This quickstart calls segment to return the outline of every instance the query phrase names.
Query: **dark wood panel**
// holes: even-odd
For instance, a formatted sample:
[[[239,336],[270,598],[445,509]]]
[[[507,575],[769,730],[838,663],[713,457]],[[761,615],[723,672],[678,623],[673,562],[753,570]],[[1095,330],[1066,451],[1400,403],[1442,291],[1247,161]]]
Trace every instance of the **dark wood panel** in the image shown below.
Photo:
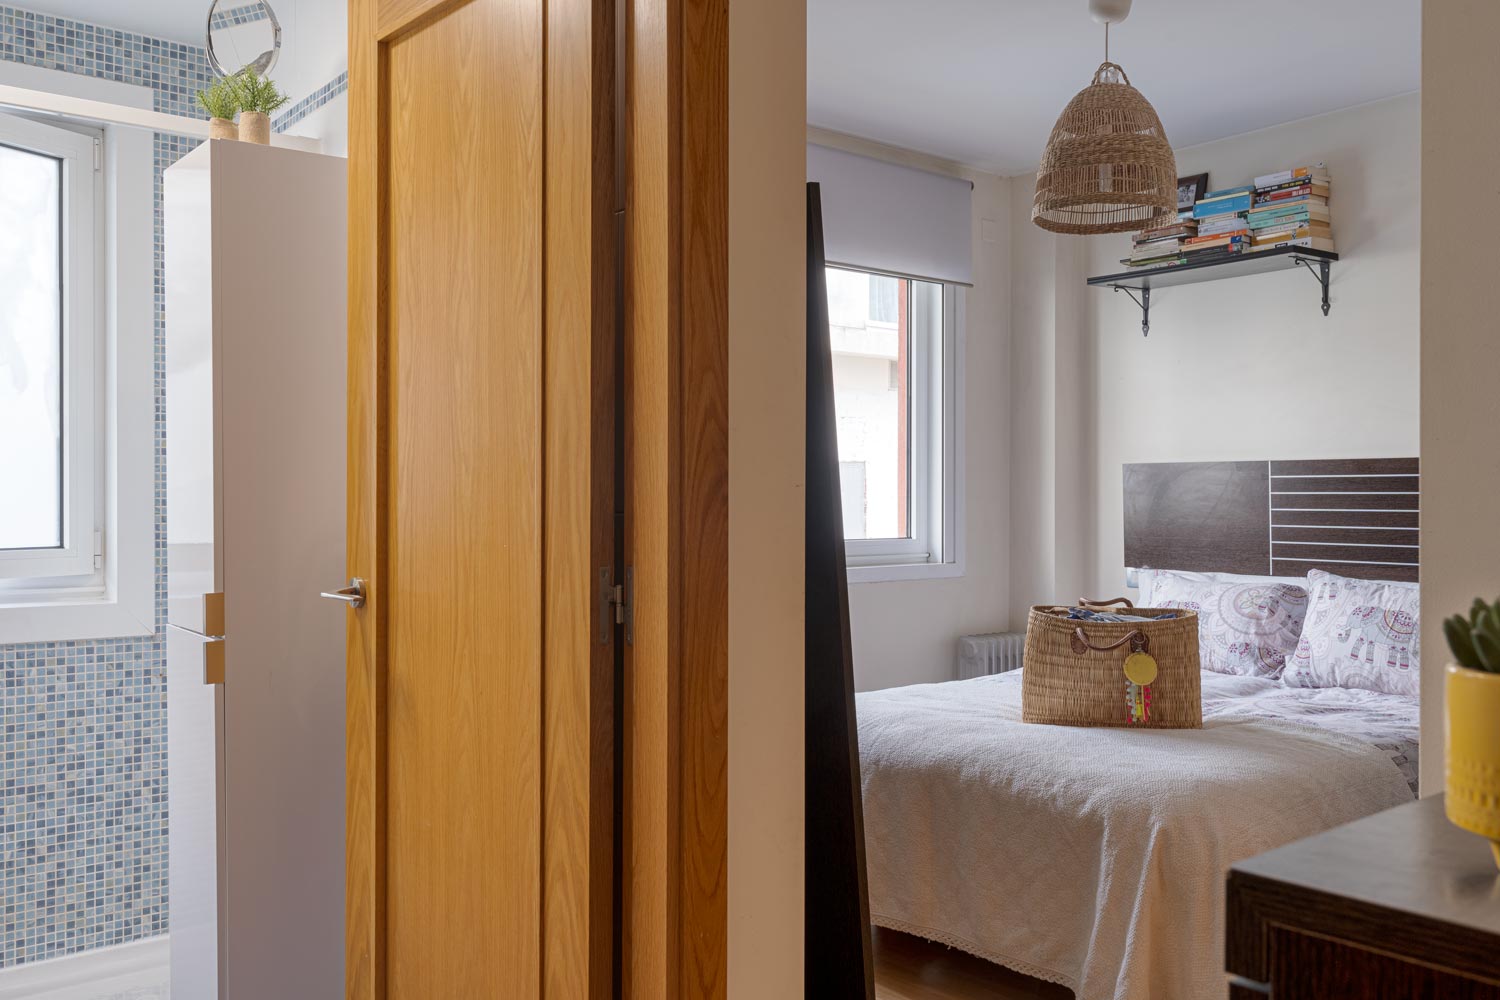
[[[1284,526],[1316,526],[1362,528],[1369,527],[1400,528],[1418,528],[1420,515],[1415,511],[1339,511],[1321,510],[1301,511],[1277,510],[1272,513],[1272,524]]]
[[[1419,497],[1414,494],[1375,493],[1371,494],[1344,493],[1322,494],[1274,492],[1271,496],[1273,510],[1290,509],[1371,510],[1419,510]]]
[[[1263,575],[1269,571],[1268,475],[1266,462],[1226,462],[1222,463],[1168,463],[1128,464],[1124,468],[1125,565],[1135,567],[1150,567]]]
[[[1500,1000],[1500,987],[1418,963],[1328,939],[1309,936],[1279,927],[1271,927],[1269,946],[1272,958],[1271,995],[1278,1000],[1323,1000],[1340,997],[1357,997],[1361,1000],[1411,1000],[1416,997],[1449,1000]]]
[[[1234,864],[1227,881],[1226,963],[1229,973],[1268,983],[1279,960],[1272,942],[1275,928],[1305,931],[1385,953],[1413,957],[1425,966],[1500,985],[1500,891],[1488,842],[1451,825],[1444,816],[1442,796],[1434,796],[1377,814]],[[1363,997],[1383,994],[1336,990],[1323,993],[1324,997]],[[1442,991],[1405,993],[1399,996],[1449,997]]]
[[[1280,492],[1419,492],[1420,476],[1276,476],[1272,475],[1271,490]]]
[[[1415,528],[1405,529],[1397,528],[1282,527],[1272,526],[1272,542],[1311,542],[1329,544],[1418,546],[1420,542],[1420,531]]]
[[[1375,565],[1321,561],[1297,561],[1278,558],[1272,562],[1271,576],[1300,576],[1315,568],[1338,575],[1359,579],[1405,582],[1419,582],[1419,566],[1403,566]]]
[[[1403,547],[1308,544],[1283,542],[1272,544],[1272,559],[1287,559],[1354,562],[1363,563],[1396,563],[1414,565],[1419,564],[1419,549]]]
[[[1419,458],[1343,459],[1327,459],[1276,461],[1270,463],[1271,474],[1275,476],[1288,475],[1300,476],[1317,475],[1414,475],[1419,473]]]
[[[1262,989],[1256,989],[1236,983],[1230,983],[1228,989],[1229,1000],[1263,1000],[1268,995],[1267,991],[1269,987]]]

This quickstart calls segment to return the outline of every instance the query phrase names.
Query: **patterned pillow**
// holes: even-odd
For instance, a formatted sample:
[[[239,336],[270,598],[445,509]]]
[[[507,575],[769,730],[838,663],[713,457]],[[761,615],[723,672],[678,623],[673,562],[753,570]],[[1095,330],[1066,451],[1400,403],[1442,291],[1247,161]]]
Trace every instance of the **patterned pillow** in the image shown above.
[[[1346,578],[1319,570],[1309,572],[1310,603],[1304,631],[1282,677],[1288,686],[1362,688],[1386,693],[1415,696],[1419,693],[1420,597],[1416,585]]]
[[[1192,609],[1198,614],[1201,667],[1226,674],[1273,677],[1278,676],[1302,633],[1308,594],[1302,587],[1270,580],[1219,581],[1205,574],[1158,570],[1154,572],[1148,606]]]

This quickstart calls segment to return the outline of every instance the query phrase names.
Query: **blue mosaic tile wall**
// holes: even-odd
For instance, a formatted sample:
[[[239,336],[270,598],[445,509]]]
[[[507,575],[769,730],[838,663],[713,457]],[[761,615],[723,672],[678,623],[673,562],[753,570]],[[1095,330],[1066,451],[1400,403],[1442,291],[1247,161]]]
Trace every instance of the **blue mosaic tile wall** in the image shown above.
[[[252,3],[224,10],[215,8],[212,13],[208,24],[213,31],[264,20],[268,17],[265,6],[260,3]],[[216,39],[215,46],[216,55],[219,50],[219,45]]]
[[[295,103],[272,122],[273,129],[278,132],[285,131],[346,92],[348,88],[348,74],[346,70],[308,96]]]
[[[179,136],[155,136],[156,213],[155,244],[155,499],[157,635],[135,639],[37,643],[0,648],[0,968],[166,933],[167,927],[166,701],[162,630],[165,618],[164,370],[161,171],[197,144]],[[202,48],[0,5],[0,59],[151,87],[156,111],[201,117],[193,96],[211,77]]]

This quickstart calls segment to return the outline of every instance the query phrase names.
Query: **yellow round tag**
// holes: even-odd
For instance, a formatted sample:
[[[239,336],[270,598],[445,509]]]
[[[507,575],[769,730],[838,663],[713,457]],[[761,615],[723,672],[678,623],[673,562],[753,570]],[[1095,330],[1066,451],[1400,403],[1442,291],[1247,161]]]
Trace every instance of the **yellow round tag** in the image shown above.
[[[1135,652],[1126,657],[1124,664],[1124,672],[1126,676],[1132,683],[1142,686],[1147,686],[1154,682],[1158,674],[1158,663],[1150,654],[1142,652]]]

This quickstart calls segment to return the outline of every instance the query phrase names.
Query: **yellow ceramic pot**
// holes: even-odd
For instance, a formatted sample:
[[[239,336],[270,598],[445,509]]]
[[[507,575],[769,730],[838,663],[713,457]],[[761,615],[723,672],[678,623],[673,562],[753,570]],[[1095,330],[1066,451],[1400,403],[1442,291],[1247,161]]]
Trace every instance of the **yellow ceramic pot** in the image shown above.
[[[1496,862],[1500,867],[1500,674],[1474,670],[1450,664],[1447,669],[1446,696],[1447,715],[1446,738],[1446,812],[1451,823],[1490,839]]]

